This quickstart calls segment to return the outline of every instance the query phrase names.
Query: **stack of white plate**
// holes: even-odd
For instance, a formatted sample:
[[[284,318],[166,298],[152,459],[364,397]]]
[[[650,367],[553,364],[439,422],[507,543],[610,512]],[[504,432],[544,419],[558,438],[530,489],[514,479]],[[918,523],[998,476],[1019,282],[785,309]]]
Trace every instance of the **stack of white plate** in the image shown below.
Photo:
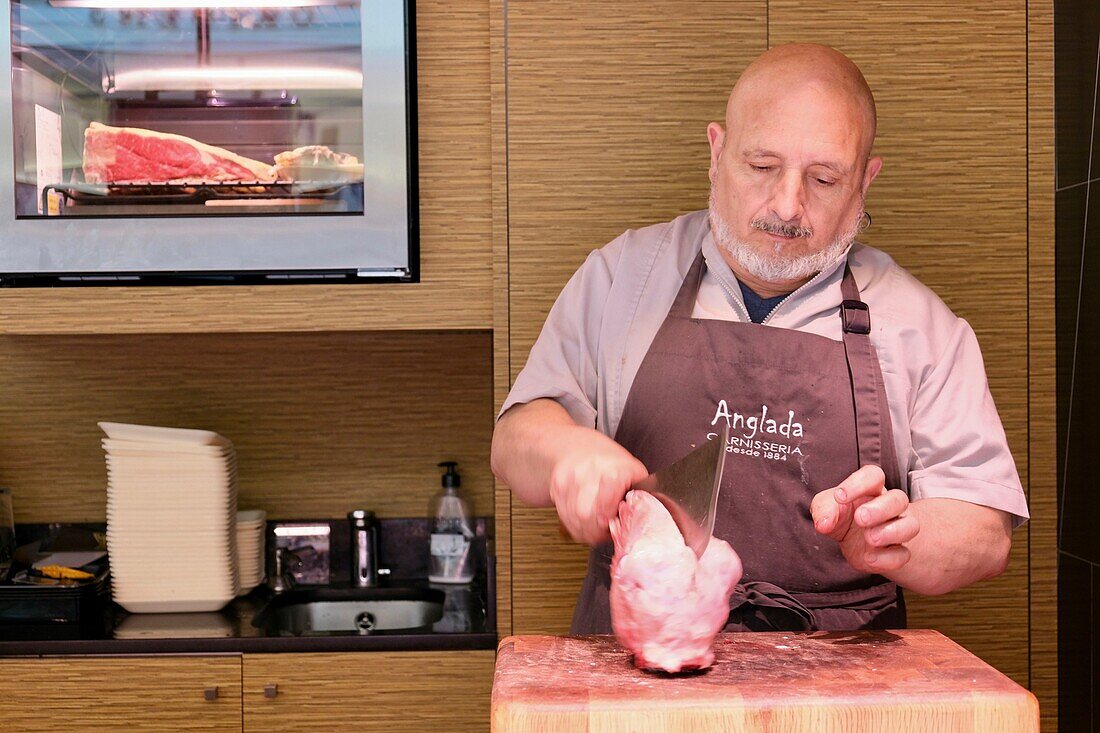
[[[237,496],[235,451],[230,440],[209,431],[100,422],[100,426],[109,437],[103,440],[108,474],[107,499],[107,538],[114,601],[133,613],[197,612],[219,610],[238,593],[236,533]]]
[[[115,639],[213,638],[221,638],[233,636],[234,631],[231,619],[222,613],[211,612],[207,613],[181,613],[135,614],[127,615],[116,624],[113,633]]]
[[[261,583],[264,578],[264,559],[266,515],[263,510],[246,510],[237,512],[236,535],[240,594],[244,595]]]

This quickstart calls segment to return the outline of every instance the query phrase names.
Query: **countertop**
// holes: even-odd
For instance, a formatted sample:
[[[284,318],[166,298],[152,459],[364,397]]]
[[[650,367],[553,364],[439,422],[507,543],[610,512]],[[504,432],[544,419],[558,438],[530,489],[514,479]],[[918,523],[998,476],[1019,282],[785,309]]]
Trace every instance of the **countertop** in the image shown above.
[[[429,534],[426,519],[381,519],[380,564],[392,572],[380,580],[380,587],[435,589],[445,594],[443,616],[428,632],[407,633],[394,631],[353,632],[312,632],[298,636],[268,631],[254,626],[252,621],[274,594],[262,584],[247,595],[236,598],[220,611],[208,613],[130,613],[108,599],[82,614],[80,622],[34,623],[13,620],[11,598],[0,598],[0,656],[99,654],[191,654],[366,651],[492,649],[497,645],[495,606],[495,562],[486,549],[488,522],[484,517],[476,520],[475,552],[479,553],[479,573],[470,584],[433,584],[426,581]],[[322,586],[297,585],[297,589],[347,587],[348,523],[338,520],[316,520],[310,524],[327,523],[332,527],[330,582]],[[57,536],[59,525],[17,525],[23,543],[50,533]],[[84,535],[105,530],[103,524],[64,525],[65,532]]]
[[[264,585],[234,600],[221,611],[211,613],[131,614],[109,600],[93,617],[79,623],[0,623],[0,656],[107,654],[149,654],[172,653],[191,654],[364,651],[494,649],[497,643],[493,610],[484,584],[454,585],[430,584],[423,580],[393,581],[395,586],[439,589],[446,594],[443,618],[434,624],[431,633],[374,632],[367,634],[352,632],[328,632],[297,636],[272,633],[252,625],[252,620],[272,595]]]

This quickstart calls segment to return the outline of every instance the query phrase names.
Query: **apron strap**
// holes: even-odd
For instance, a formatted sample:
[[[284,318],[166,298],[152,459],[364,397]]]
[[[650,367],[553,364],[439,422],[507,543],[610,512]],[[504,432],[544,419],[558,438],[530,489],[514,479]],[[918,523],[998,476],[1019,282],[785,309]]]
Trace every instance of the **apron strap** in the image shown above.
[[[842,338],[851,381],[856,421],[856,434],[859,462],[861,466],[871,464],[880,466],[885,474],[888,489],[902,486],[889,421],[882,419],[889,415],[881,369],[870,337],[871,323],[868,306],[860,299],[859,292],[850,268],[846,262],[841,287],[843,299],[840,309],[843,334]]]
[[[905,626],[905,615],[902,597],[895,583],[888,581],[867,588],[843,591],[808,593],[790,593],[773,584],[761,581],[750,581],[737,584],[730,598],[730,612],[725,631],[806,631],[869,628],[896,628]]]
[[[730,599],[730,612],[725,630],[738,630],[742,628],[749,631],[807,631],[814,630],[814,620],[812,611],[783,589],[773,584],[761,581],[748,581],[736,585]]]
[[[690,319],[694,310],[695,303],[705,271],[705,259],[701,249],[697,255],[684,279],[670,308],[668,315],[682,319]]]

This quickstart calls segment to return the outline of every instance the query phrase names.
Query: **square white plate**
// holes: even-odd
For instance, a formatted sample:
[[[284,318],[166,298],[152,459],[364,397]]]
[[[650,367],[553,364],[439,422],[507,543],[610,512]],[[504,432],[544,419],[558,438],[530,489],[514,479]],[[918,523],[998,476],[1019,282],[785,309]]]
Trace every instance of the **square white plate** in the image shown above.
[[[110,422],[105,421],[96,423],[110,439],[115,439],[154,442],[180,443],[187,444],[232,446],[231,441],[215,432],[206,430],[186,428],[179,428]]]

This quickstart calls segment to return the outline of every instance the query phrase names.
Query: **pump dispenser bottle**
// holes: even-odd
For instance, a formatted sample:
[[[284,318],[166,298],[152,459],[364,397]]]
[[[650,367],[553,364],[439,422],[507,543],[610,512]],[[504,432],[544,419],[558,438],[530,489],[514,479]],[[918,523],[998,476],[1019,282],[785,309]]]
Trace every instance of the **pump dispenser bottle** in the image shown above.
[[[461,480],[455,468],[457,464],[451,460],[437,464],[446,470],[441,479],[442,489],[432,500],[429,509],[430,537],[429,581],[437,583],[468,583],[473,579],[475,571],[472,549],[473,531],[468,506],[458,492]]]

